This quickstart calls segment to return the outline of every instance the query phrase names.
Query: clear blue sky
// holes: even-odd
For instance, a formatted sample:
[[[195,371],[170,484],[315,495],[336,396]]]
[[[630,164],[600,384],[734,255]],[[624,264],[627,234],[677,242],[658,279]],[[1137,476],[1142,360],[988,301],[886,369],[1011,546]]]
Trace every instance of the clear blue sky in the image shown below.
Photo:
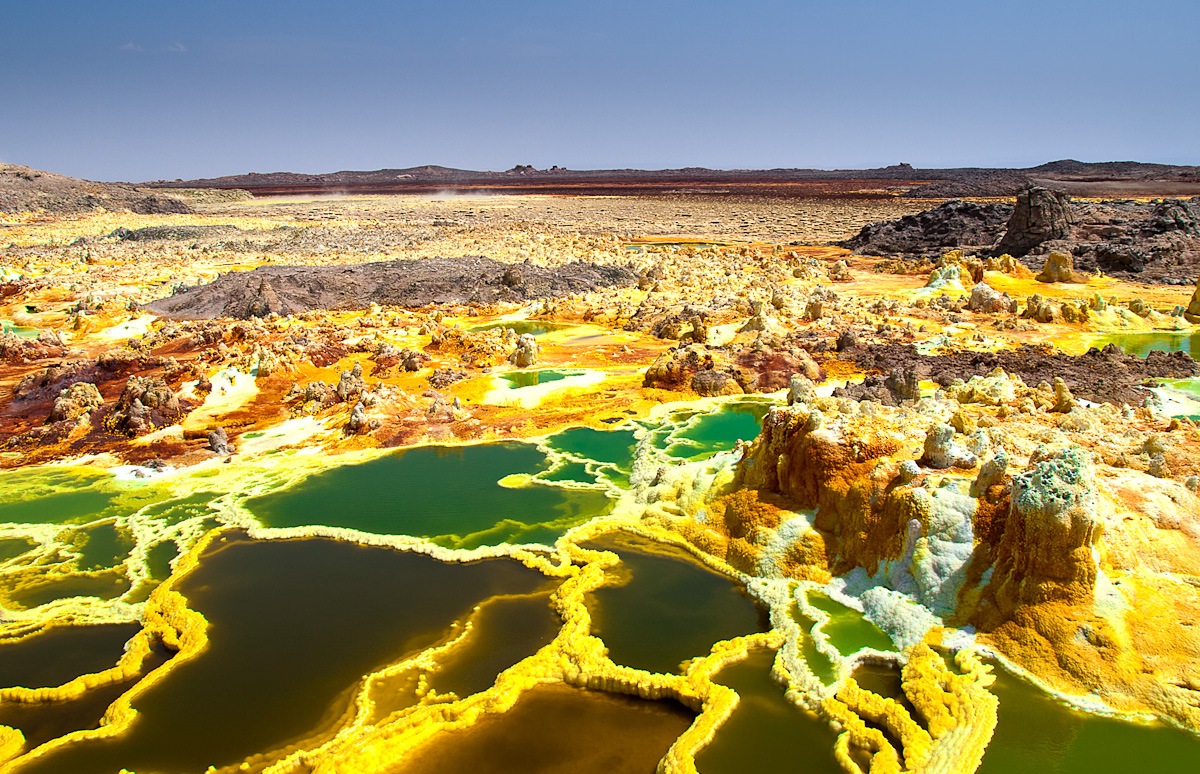
[[[1200,3],[1190,0],[1152,2],[1060,0],[1002,2],[886,0],[735,0],[691,2],[668,0],[454,0],[383,2],[291,0],[171,0],[104,2],[42,0],[6,3],[0,53],[0,160],[101,180],[141,180],[283,170],[313,172],[436,164],[477,169],[505,169],[517,163],[578,168],[709,166],[719,168],[924,166],[1027,166],[1061,158],[1200,164],[1200,90],[1196,85]]]

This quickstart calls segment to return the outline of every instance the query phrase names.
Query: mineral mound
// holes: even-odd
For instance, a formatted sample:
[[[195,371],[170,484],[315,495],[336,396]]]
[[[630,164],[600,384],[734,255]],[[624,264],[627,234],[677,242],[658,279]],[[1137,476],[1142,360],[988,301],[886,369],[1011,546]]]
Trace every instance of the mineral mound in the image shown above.
[[[247,318],[294,314],[314,310],[367,308],[371,303],[416,308],[429,304],[519,302],[532,299],[554,298],[586,293],[603,287],[626,286],[636,283],[637,275],[628,268],[577,262],[553,268],[528,264],[506,264],[481,256],[452,259],[440,258],[379,262],[350,266],[264,266],[252,271],[227,274],[209,284],[188,289],[146,305],[146,309],[159,315],[180,319]]]

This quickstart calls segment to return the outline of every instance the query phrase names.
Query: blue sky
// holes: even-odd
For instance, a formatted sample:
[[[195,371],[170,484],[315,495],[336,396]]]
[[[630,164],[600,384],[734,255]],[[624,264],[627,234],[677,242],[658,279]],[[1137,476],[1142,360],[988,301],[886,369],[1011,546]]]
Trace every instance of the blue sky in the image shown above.
[[[1200,164],[1200,92],[1195,85],[1200,3],[1184,0],[1140,4],[1102,0],[874,2],[869,0],[680,2],[676,0],[356,2],[190,0],[112,3],[41,0],[7,7],[0,53],[0,159],[98,180],[142,180],[284,170],[314,172],[436,164],[477,169],[505,169],[519,163],[577,168],[706,166],[720,168],[924,166],[1027,166],[1061,158]]]

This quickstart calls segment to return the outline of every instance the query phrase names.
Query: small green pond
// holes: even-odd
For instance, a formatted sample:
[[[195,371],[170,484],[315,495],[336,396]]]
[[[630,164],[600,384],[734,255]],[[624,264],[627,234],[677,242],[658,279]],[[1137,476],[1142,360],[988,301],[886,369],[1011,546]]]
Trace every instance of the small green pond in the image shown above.
[[[833,663],[827,655],[818,649],[816,642],[812,635],[812,630],[815,625],[815,621],[804,614],[794,600],[789,609],[789,613],[800,629],[799,641],[800,653],[809,669],[824,685],[831,685],[837,680],[837,671]]]
[[[116,514],[116,503],[121,493],[109,475],[87,467],[64,467],[60,468],[29,468],[0,472],[0,523],[64,524],[90,522],[110,513]]]
[[[495,329],[511,329],[518,335],[529,334],[537,337],[556,330],[572,327],[568,324],[533,320],[515,320],[513,321],[501,321],[483,324],[470,328],[471,331],[485,331]]]
[[[808,603],[830,615],[830,620],[822,625],[821,629],[829,638],[830,642],[842,655],[847,656],[865,648],[871,648],[882,651],[894,651],[895,647],[888,635],[867,619],[861,613],[818,592],[808,591],[807,596]]]
[[[86,571],[114,567],[122,563],[127,557],[134,544],[133,537],[128,531],[118,528],[115,522],[109,520],[78,529],[79,537],[84,541],[80,550],[79,568]]]
[[[761,423],[769,408],[769,404],[757,402],[740,402],[728,404],[715,411],[691,420],[687,426],[671,435],[672,443],[665,449],[669,455],[681,458],[696,458],[734,449],[740,441],[750,441],[757,437],[761,429]]]
[[[513,388],[524,388],[560,381],[570,376],[575,376],[584,372],[570,369],[540,369],[538,370],[515,371],[502,374],[501,378],[510,383]]]
[[[1179,351],[1188,352],[1193,359],[1200,360],[1200,334],[1189,332],[1180,333],[1164,331],[1121,333],[1108,334],[1093,341],[1093,346],[1100,348],[1111,342],[1128,354],[1144,358],[1152,351],[1174,352]]]
[[[39,335],[40,331],[36,328],[17,325],[9,320],[0,320],[0,335],[7,334],[12,334],[22,338],[35,338]]]

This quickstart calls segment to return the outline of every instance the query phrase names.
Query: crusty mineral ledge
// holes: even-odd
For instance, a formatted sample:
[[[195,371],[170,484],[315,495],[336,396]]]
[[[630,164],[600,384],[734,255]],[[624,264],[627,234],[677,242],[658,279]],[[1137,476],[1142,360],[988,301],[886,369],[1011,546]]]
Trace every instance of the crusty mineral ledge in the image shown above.
[[[960,651],[956,662],[963,672],[955,673],[929,645],[922,643],[911,648],[902,671],[903,692],[916,710],[917,718],[899,701],[864,690],[851,677],[834,697],[824,701],[824,708],[842,727],[835,750],[838,761],[850,774],[890,774],[902,772],[974,772],[981,761],[996,726],[998,699],[986,689],[994,682],[990,667],[984,664],[969,650]],[[856,750],[870,754],[870,766],[860,766]],[[900,750],[888,738],[900,741]]]

